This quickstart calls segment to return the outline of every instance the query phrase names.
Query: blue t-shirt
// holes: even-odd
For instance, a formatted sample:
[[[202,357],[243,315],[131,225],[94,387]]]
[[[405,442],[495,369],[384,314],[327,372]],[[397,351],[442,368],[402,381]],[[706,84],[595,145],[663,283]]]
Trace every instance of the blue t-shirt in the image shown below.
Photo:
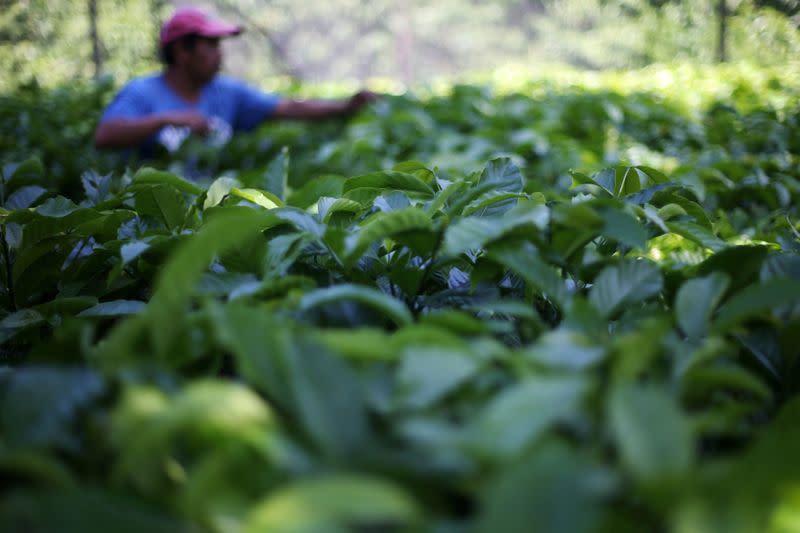
[[[226,76],[218,75],[204,87],[198,103],[189,103],[176,94],[167,84],[162,73],[135,79],[126,84],[109,105],[102,116],[101,123],[114,118],[141,118],[155,113],[196,110],[205,113],[210,119],[210,133],[207,141],[216,145],[225,144],[234,132],[252,130],[273,113],[281,98],[277,95],[262,92],[238,80]],[[170,151],[174,151],[189,135],[189,128],[168,126],[145,141],[140,147],[140,154],[146,157],[153,154],[157,143],[162,145]]]

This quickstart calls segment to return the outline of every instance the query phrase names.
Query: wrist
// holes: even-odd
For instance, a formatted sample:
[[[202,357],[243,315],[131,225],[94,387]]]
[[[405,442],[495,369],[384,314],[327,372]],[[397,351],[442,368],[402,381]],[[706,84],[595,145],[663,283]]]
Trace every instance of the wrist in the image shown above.
[[[162,113],[154,116],[154,127],[159,130],[163,128],[172,124],[171,116],[167,113]]]

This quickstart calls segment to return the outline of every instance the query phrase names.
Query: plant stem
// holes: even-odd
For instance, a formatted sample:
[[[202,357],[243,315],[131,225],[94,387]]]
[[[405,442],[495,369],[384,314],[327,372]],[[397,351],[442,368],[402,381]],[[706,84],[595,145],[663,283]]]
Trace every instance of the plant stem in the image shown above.
[[[8,294],[12,311],[17,311],[15,291],[13,284],[12,269],[12,265],[9,248],[6,236],[6,227],[4,223],[0,225],[0,247],[2,250],[6,276],[6,290]],[[0,206],[5,206],[5,173],[0,168]]]

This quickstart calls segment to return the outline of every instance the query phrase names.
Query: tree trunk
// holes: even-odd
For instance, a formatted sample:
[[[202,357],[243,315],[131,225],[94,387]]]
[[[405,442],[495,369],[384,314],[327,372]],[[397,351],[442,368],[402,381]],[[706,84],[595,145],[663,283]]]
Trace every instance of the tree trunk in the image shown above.
[[[98,29],[98,19],[97,0],[88,0],[88,11],[89,19],[90,37],[92,44],[92,59],[94,67],[94,77],[98,78],[102,69],[102,59],[101,44]]]
[[[727,61],[727,51],[726,49],[728,16],[729,14],[727,9],[726,0],[717,0],[718,4],[717,6],[718,16],[718,35],[717,58],[718,62],[721,63]]]

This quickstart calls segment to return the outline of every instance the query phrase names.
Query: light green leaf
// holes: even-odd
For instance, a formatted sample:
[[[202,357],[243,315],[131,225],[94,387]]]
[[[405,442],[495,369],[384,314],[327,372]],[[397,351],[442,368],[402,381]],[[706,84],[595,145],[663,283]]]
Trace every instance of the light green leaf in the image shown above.
[[[234,188],[241,188],[242,184],[236,179],[225,176],[218,178],[209,186],[203,206],[204,210],[218,205],[223,201],[225,197],[229,195]]]
[[[247,189],[241,189],[234,187],[229,190],[230,195],[235,196],[256,204],[267,209],[270,209],[283,206],[283,202],[275,195],[267,191],[261,191],[257,189],[245,188]]]
[[[297,481],[273,493],[269,498],[255,506],[247,518],[243,533],[315,533],[319,532],[342,533],[353,530],[404,529],[410,527],[418,518],[417,506],[413,499],[400,488],[382,479],[350,474],[337,474]]]

